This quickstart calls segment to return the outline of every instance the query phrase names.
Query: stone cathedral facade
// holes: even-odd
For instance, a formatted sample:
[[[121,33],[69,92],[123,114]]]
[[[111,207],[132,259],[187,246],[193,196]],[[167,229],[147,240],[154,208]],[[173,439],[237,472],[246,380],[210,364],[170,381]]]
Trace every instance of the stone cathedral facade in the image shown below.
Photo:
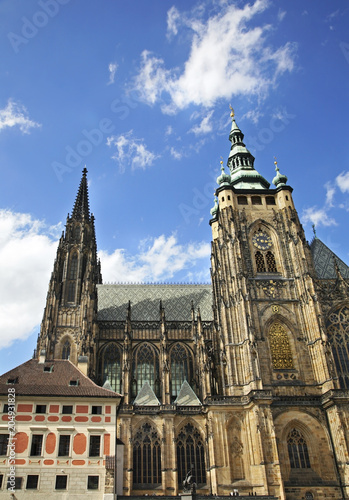
[[[316,237],[309,246],[292,200],[292,190],[277,166],[273,189],[254,167],[254,158],[243,143],[244,137],[232,113],[231,146],[227,164],[229,173],[222,166],[210,222],[212,230],[211,285],[132,285],[103,285],[95,237],[94,218],[89,209],[87,173],[84,169],[75,204],[59,243],[36,351],[47,360],[68,360],[77,367],[85,360],[87,376],[97,384],[122,396],[120,405],[115,405],[117,439],[123,443],[123,462],[118,474],[122,495],[136,496],[156,494],[174,496],[182,493],[184,477],[191,471],[198,494],[226,496],[238,491],[240,496],[253,495],[293,500],[349,499],[349,268]]]

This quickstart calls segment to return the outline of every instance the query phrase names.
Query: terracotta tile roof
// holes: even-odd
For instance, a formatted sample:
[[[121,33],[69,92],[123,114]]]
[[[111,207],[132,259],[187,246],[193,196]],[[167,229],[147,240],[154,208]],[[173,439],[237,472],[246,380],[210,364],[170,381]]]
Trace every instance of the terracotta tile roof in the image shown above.
[[[105,389],[97,385],[80,371],[77,367],[68,360],[58,360],[48,361],[40,364],[37,359],[32,359],[0,376],[0,395],[8,394],[8,388],[13,387],[16,391],[16,395],[54,396],[75,397],[120,398],[120,395],[111,390]],[[71,381],[78,381],[78,385],[70,385]],[[17,380],[13,385],[9,385],[9,381]]]

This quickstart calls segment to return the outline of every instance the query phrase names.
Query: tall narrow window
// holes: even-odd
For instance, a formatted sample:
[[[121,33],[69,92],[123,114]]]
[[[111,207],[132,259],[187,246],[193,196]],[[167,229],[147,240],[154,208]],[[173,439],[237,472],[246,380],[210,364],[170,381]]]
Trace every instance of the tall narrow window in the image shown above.
[[[341,389],[349,389],[349,307],[345,305],[331,313],[327,322],[327,329],[329,342],[332,348],[332,351],[336,367],[339,382]]]
[[[132,379],[136,382],[136,392],[138,392],[147,381],[152,388],[158,397],[159,394],[159,369],[158,356],[153,347],[146,343],[143,343],[135,352],[133,363],[133,375]]]
[[[297,429],[293,429],[289,434],[287,439],[288,451],[291,469],[310,468],[310,463],[308,451],[307,444],[303,436]]]
[[[60,435],[59,439],[59,443],[58,456],[69,456],[70,452],[70,435]]]
[[[89,456],[92,457],[100,456],[101,448],[100,450],[101,440],[101,436],[99,435],[91,435],[90,437]]]
[[[276,265],[275,258],[272,252],[270,251],[269,250],[266,254],[266,260],[267,268],[268,272],[272,273],[276,273],[277,271]]]
[[[100,356],[99,361],[99,374],[102,385],[107,379],[114,391],[120,393],[121,391],[121,363],[122,355],[121,350],[116,343],[111,342],[105,347]]]
[[[176,397],[180,390],[182,383],[186,380],[190,382],[192,367],[192,363],[191,356],[185,347],[179,343],[176,343],[172,348],[170,354],[171,380],[171,396]]]
[[[9,434],[0,434],[0,456],[8,455],[7,454],[7,450]]]
[[[75,280],[77,277],[78,259],[76,252],[71,258],[69,272],[69,279],[71,280]]]
[[[71,348],[69,340],[66,340],[63,346],[62,351],[62,359],[64,359],[69,360],[70,356]]]
[[[176,447],[177,451],[178,485],[182,485],[187,473],[191,470],[195,481],[198,486],[206,484],[205,450],[203,441],[199,432],[192,424],[189,423],[182,428],[177,437],[177,442]]]
[[[161,484],[161,443],[157,432],[149,423],[145,423],[141,427],[135,434],[133,448],[133,483],[134,487],[142,488],[153,487]]]
[[[271,353],[272,361],[274,369],[294,369],[292,354],[289,339],[286,331],[282,324],[278,322],[274,322],[269,331],[269,337]]]
[[[35,433],[32,437],[31,449],[30,456],[41,456],[42,452],[43,435],[35,435]]]
[[[68,283],[68,292],[67,301],[70,302],[75,302],[76,282],[71,281],[69,282]]]
[[[265,264],[264,262],[264,258],[261,252],[257,251],[255,254],[256,266],[257,273],[262,273],[266,272]]]

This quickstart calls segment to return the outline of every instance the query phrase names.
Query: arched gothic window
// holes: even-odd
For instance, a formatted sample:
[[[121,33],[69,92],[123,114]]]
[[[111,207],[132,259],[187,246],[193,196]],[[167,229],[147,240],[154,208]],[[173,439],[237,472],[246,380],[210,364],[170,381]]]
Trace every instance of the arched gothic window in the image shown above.
[[[252,244],[257,250],[255,253],[256,273],[261,273],[278,273],[277,269],[276,262],[274,254],[270,249],[272,248],[273,244],[272,238],[270,236],[266,231],[260,228],[253,234],[252,239]]]
[[[133,487],[144,488],[157,486],[161,484],[161,444],[157,431],[148,423],[144,423],[136,433],[133,442]]]
[[[114,391],[120,393],[122,388],[121,387],[121,380],[122,376],[121,371],[122,366],[121,365],[122,356],[120,348],[118,347],[116,343],[111,342],[104,348],[100,355],[99,362],[99,374],[102,385],[108,380],[111,386]]]
[[[330,343],[337,371],[340,387],[344,389],[349,389],[349,307],[345,305],[330,314],[327,324],[328,339]]]
[[[178,479],[178,484],[182,485],[188,471],[191,470],[195,481],[198,486],[206,484],[205,450],[203,441],[200,433],[192,424],[187,423],[180,431],[177,437],[176,444],[177,459]]]
[[[301,432],[294,428],[289,434],[287,439],[288,451],[291,469],[297,469],[301,468],[303,469],[311,467],[310,462],[307,445],[306,441]]]
[[[171,396],[176,397],[179,392],[183,382],[186,380],[190,383],[192,370],[192,359],[186,348],[180,343],[176,343],[171,349],[170,354],[170,362],[171,384]]]
[[[133,359],[133,373],[131,385],[132,393],[132,397],[136,396],[144,384],[147,381],[157,396],[161,395],[160,394],[159,363],[158,358],[158,354],[150,344],[142,343],[135,351]]]
[[[66,340],[64,344],[63,343],[62,354],[62,359],[64,359],[69,360],[71,351],[71,345],[69,341],[70,340]]]
[[[271,353],[273,368],[276,369],[293,369],[294,367],[292,354],[289,339],[286,330],[280,322],[274,322],[270,328],[269,333],[269,338]]]

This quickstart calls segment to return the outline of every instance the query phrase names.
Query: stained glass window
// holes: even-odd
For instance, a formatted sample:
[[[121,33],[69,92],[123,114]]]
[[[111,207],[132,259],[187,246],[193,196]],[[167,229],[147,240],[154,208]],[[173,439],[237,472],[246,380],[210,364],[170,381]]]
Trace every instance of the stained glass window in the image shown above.
[[[200,432],[192,424],[188,423],[180,430],[176,441],[177,457],[178,479],[179,485],[182,485],[185,478],[189,470],[191,470],[195,481],[198,486],[206,484],[205,447]]]
[[[71,258],[69,272],[69,279],[73,280],[77,278],[78,259],[76,253],[74,253],[74,254]]]
[[[184,380],[190,381],[191,376],[192,364],[192,359],[190,354],[184,346],[180,343],[176,343],[171,349],[170,354],[170,361],[171,383],[171,393],[172,397],[177,396]]]
[[[116,343],[112,342],[105,347],[100,356],[99,367],[99,372],[102,385],[108,380],[111,386],[114,391],[120,393],[121,391],[121,380],[122,376],[121,371],[121,363],[122,355],[121,350]]]
[[[327,326],[328,337],[331,347],[337,371],[340,387],[344,389],[349,389],[349,307],[345,305],[329,315]]]
[[[140,488],[145,488],[149,486],[156,486],[161,484],[161,443],[157,432],[149,423],[145,423],[141,427],[135,434],[133,442],[133,486]]]
[[[275,321],[272,325],[269,331],[269,337],[271,353],[272,361],[274,369],[293,369],[294,367],[291,349],[289,339],[285,329],[281,323]]]
[[[147,381],[157,396],[159,396],[160,390],[159,367],[158,354],[150,344],[142,343],[136,350],[134,354],[133,365],[132,387],[133,397],[135,397]]]
[[[310,468],[310,461],[308,451],[307,444],[301,432],[294,428],[289,434],[287,439],[288,451],[291,469],[300,468]]]

